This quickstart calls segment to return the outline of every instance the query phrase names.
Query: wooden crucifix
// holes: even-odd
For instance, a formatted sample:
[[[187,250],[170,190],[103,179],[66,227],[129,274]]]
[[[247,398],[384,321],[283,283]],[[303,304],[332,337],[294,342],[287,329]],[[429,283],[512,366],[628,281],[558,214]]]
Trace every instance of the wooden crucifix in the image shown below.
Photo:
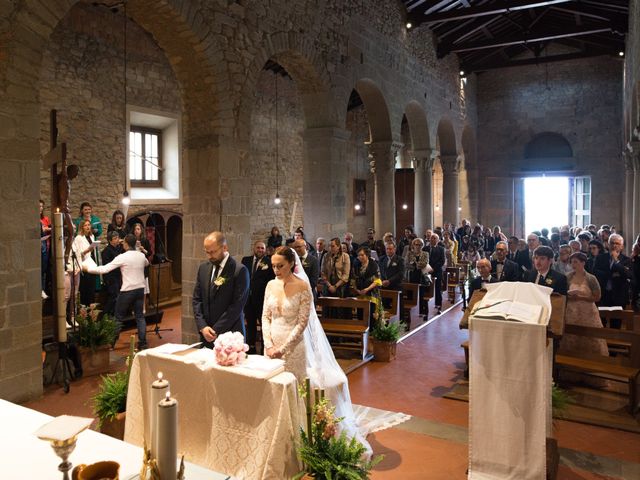
[[[70,181],[76,177],[79,170],[77,165],[67,165],[66,158],[66,143],[57,144],[58,135],[56,110],[50,110],[50,151],[43,157],[43,168],[51,168],[51,205],[52,211],[51,218],[54,219],[54,224],[62,227],[62,232],[54,228],[52,245],[54,249],[53,262],[53,276],[52,274],[54,300],[53,305],[54,315],[57,319],[55,332],[58,342],[66,342],[67,338],[66,331],[66,301],[64,292],[65,288],[65,279],[64,275],[71,251],[74,231],[69,204],[70,190]],[[56,211],[62,213],[62,225],[55,215]],[[60,232],[64,243],[63,248],[60,236]],[[58,172],[58,164],[60,164],[60,172]],[[72,290],[75,289],[72,282]]]
[[[58,131],[57,126],[57,112],[54,108],[50,113],[50,151],[43,157],[43,168],[51,168],[51,195],[52,215],[58,209],[63,215],[63,226],[65,250],[64,254],[65,264],[66,266],[70,254],[74,230],[69,203],[70,189],[70,181],[77,177],[79,170],[77,165],[67,165],[66,160],[66,143],[57,144]],[[58,164],[62,165],[59,173],[58,171]]]

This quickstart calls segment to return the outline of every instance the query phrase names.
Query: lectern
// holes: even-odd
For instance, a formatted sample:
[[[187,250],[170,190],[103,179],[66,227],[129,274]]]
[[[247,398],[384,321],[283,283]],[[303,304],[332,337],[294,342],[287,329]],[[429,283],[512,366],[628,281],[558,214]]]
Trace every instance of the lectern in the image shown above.
[[[469,357],[470,368],[469,451],[469,479],[544,480],[547,474],[546,463],[546,444],[551,432],[551,401],[553,342],[546,339],[552,305],[550,297],[551,289],[528,283],[490,284],[482,304],[506,298],[511,294],[520,301],[543,305],[547,312],[539,323],[477,318],[474,314],[474,308],[482,303],[476,298],[470,307],[469,328],[470,332]],[[554,331],[563,323],[564,307],[564,298],[554,301]]]

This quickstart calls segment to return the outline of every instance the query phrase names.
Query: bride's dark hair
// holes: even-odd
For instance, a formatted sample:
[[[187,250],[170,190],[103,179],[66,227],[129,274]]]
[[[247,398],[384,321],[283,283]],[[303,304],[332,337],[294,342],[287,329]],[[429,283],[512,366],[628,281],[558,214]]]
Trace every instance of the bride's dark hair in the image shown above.
[[[279,255],[284,257],[291,265],[291,271],[293,272],[295,268],[295,254],[291,248],[287,246],[281,246],[275,249],[274,255]]]

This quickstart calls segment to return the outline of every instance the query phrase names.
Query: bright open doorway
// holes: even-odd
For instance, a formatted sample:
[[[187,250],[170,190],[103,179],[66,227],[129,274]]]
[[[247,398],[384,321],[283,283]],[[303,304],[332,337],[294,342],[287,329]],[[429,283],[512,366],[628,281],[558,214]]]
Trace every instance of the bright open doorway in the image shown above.
[[[569,224],[569,217],[570,177],[543,177],[529,177],[524,179],[525,232],[526,235],[533,231],[539,231],[545,227],[550,230],[554,226],[558,226]]]

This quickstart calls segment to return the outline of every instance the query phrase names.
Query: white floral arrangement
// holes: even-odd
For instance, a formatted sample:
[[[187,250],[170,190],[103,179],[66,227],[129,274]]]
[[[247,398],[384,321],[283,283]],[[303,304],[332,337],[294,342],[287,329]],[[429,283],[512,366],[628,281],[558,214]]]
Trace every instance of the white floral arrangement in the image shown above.
[[[240,332],[226,332],[216,338],[214,344],[214,349],[216,361],[218,365],[227,366],[233,366],[243,362],[247,356],[246,352],[249,350],[249,346],[244,342],[244,335]]]

